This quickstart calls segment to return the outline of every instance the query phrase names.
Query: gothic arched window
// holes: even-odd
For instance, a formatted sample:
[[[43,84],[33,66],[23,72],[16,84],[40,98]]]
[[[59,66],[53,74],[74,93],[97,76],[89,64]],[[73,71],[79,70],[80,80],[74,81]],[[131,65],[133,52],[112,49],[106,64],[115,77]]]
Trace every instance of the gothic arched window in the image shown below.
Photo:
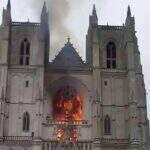
[[[19,62],[20,60],[20,65],[29,65],[30,55],[30,41],[29,43],[28,39],[25,38],[21,43],[20,48],[20,58]]]
[[[30,117],[28,112],[25,112],[23,115],[23,131],[28,132],[30,127]]]
[[[107,57],[106,55],[107,59],[107,68],[111,68],[115,69],[116,67],[116,46],[113,42],[109,42],[107,45],[107,55],[106,53]]]
[[[110,134],[111,132],[111,121],[109,116],[107,114],[104,120],[104,133],[106,134]]]

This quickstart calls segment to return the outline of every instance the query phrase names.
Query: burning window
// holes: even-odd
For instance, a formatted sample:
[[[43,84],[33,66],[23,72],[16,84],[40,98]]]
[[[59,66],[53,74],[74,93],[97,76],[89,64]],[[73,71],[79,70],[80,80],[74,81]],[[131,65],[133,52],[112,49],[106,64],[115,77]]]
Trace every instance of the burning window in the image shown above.
[[[72,87],[67,85],[59,89],[56,93],[55,98],[54,96],[53,107],[54,108],[53,113],[54,119],[57,121],[81,121],[82,119],[82,98],[80,94]]]

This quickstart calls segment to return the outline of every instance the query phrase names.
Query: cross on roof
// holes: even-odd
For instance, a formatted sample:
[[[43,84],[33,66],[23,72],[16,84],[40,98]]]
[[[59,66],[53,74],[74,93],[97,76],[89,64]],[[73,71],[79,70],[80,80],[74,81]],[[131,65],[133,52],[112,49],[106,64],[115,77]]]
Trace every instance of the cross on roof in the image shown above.
[[[68,43],[70,43],[70,37],[68,35],[67,41],[68,39]]]

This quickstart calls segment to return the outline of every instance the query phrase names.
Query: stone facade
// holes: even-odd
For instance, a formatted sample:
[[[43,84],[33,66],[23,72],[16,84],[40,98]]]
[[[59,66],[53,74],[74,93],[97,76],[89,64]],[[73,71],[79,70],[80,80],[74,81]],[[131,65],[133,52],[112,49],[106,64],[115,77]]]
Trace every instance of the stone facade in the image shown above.
[[[90,18],[88,32],[86,38],[86,63],[82,60],[74,48],[69,39],[65,45],[53,61],[49,63],[49,40],[48,15],[45,3],[41,15],[41,23],[21,22],[13,22],[11,18],[11,4],[8,0],[7,8],[3,10],[3,19],[0,28],[0,121],[0,150],[67,150],[117,150],[148,150],[149,136],[149,122],[147,118],[146,99],[146,93],[141,64],[140,59],[140,54],[135,33],[135,22],[128,7],[128,10],[125,25],[119,26],[98,25],[98,20],[95,8],[93,8],[93,12]],[[77,134],[77,138],[71,135],[72,132]],[[60,136],[59,131],[63,131],[63,136]],[[61,119],[65,117],[65,121]]]

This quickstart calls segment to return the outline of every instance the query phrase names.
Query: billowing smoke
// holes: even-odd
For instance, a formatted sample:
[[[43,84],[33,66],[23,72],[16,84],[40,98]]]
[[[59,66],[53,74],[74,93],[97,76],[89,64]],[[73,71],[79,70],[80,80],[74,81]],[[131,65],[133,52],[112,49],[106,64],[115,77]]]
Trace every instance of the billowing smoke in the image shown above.
[[[72,33],[67,26],[67,21],[69,14],[70,10],[69,3],[67,0],[48,0],[46,1],[47,5],[47,8],[49,12],[49,18],[50,36],[51,34],[50,40],[51,46],[51,54],[50,58],[53,58],[63,46],[64,44],[67,40],[68,36],[74,39],[75,41],[75,38]],[[40,7],[44,4],[44,0],[38,0],[38,3],[37,0],[32,0],[33,5],[33,10],[37,16],[40,12],[42,8]]]
[[[67,19],[70,11],[69,2],[68,4],[67,0],[48,0],[49,15],[50,22],[50,26],[51,42],[51,49],[56,51],[62,47],[64,43],[68,36],[72,36],[72,32],[68,29],[67,24]]]

